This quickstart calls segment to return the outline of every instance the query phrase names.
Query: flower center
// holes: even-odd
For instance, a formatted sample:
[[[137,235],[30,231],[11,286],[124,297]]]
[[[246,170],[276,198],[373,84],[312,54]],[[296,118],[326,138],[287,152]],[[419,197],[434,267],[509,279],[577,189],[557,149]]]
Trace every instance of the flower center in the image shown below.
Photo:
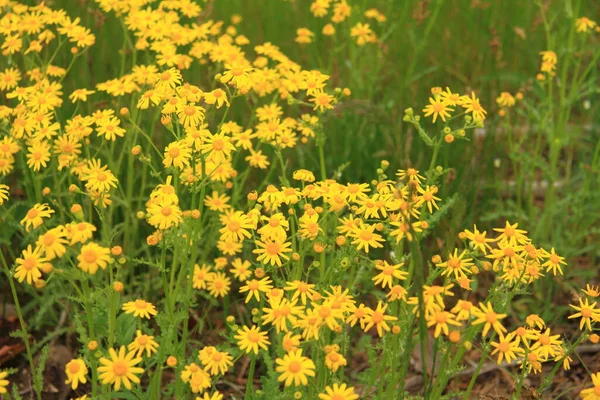
[[[95,263],[98,257],[95,251],[93,250],[86,250],[83,254],[83,258],[85,262],[91,264],[91,263]]]
[[[116,376],[123,376],[127,374],[128,370],[128,366],[126,362],[124,361],[118,361],[113,364],[113,371]]]
[[[69,371],[71,374],[75,374],[80,370],[80,366],[78,362],[70,362],[68,366]]]
[[[23,263],[22,264],[24,269],[28,270],[29,271],[35,268],[35,267],[37,263],[35,258],[31,257],[24,259]]]
[[[296,374],[300,372],[301,370],[301,363],[297,361],[293,361],[289,364],[288,369],[292,374]]]

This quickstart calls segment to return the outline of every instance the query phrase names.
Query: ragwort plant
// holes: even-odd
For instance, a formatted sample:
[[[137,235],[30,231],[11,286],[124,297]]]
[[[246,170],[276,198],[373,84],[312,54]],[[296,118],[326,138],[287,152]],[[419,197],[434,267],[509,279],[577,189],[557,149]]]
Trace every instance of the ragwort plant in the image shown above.
[[[335,106],[351,96],[351,89],[329,87],[330,76],[292,61],[272,42],[252,44],[237,28],[242,17],[234,14],[229,22],[200,19],[202,8],[192,1],[95,1],[103,16],[117,20],[124,36],[118,76],[90,87],[76,87],[65,97],[64,88],[78,83],[69,73],[91,46],[102,45],[99,36],[62,10],[4,0],[0,22],[4,69],[0,74],[0,88],[7,104],[0,106],[1,129],[0,158],[0,204],[3,208],[2,265],[15,304],[36,396],[42,399],[45,344],[65,334],[77,339],[76,355],[65,367],[66,382],[77,399],[126,398],[219,400],[224,398],[353,400],[358,398],[401,399],[408,396],[405,386],[411,354],[420,353],[423,397],[437,399],[447,395],[449,382],[464,368],[465,353],[476,346],[482,354],[465,391],[453,395],[468,398],[487,359],[514,368],[514,398],[520,398],[525,379],[550,364],[539,391],[547,389],[559,367],[568,370],[575,347],[584,340],[599,341],[592,332],[600,314],[594,300],[600,293],[596,287],[587,285],[569,318],[579,320],[580,336],[561,337],[536,313],[519,320],[511,306],[515,296],[527,296],[536,283],[560,278],[568,267],[556,250],[540,248],[516,222],[505,222],[488,232],[470,226],[459,234],[457,248],[431,255],[427,241],[458,198],[440,198],[438,189],[452,166],[439,166],[440,150],[458,140],[468,140],[473,130],[484,126],[487,113],[476,94],[435,87],[421,113],[409,108],[404,117],[430,151],[429,169],[421,172],[408,164],[394,171],[385,160],[369,182],[342,182],[340,171],[327,171],[325,150],[336,151],[323,126]],[[386,22],[386,16],[375,9],[357,10],[343,0],[312,2],[311,13],[332,19],[320,32],[327,36],[343,30],[349,52],[376,45],[379,38],[367,21]],[[33,346],[29,333],[49,322],[62,326]],[[314,156],[315,171],[291,168],[296,153]],[[352,359],[366,350],[369,364],[363,372],[353,369]],[[594,387],[580,393],[586,399],[598,398],[600,376],[594,374]],[[316,33],[300,27],[295,42],[310,43]],[[235,368],[245,387],[225,391]],[[0,393],[8,397],[8,374],[15,370],[0,371]],[[594,30],[594,21],[578,19],[576,29]],[[362,23],[343,25],[353,10],[361,15]],[[193,64],[207,71],[195,86]],[[471,289],[492,282],[483,299]],[[556,54],[544,52],[544,63],[556,62]],[[58,311],[67,314],[68,323],[60,323]],[[15,384],[11,397],[21,398]]]

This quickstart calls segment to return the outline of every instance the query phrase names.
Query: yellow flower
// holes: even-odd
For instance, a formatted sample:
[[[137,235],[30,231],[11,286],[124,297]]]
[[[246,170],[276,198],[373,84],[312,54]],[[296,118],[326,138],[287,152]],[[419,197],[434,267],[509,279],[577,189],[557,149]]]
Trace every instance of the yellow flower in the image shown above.
[[[359,396],[355,392],[354,387],[349,387],[344,383],[342,384],[334,383],[333,386],[326,386],[325,391],[319,394],[318,396],[320,400],[358,400]]]
[[[492,304],[488,302],[488,304],[481,303],[479,308],[473,308],[472,313],[476,319],[472,323],[472,325],[476,325],[485,324],[483,330],[482,335],[486,336],[490,329],[493,328],[496,332],[499,335],[506,332],[506,328],[498,321],[506,317],[506,314],[499,314],[495,313],[493,309]]]
[[[88,96],[95,93],[95,91],[94,90],[82,89],[76,89],[76,90],[72,92],[69,96],[69,100],[70,99],[72,103],[76,103],[77,101],[81,101],[86,102],[87,100],[87,96]]]
[[[212,375],[217,375],[219,374],[224,375],[233,364],[233,357],[226,352],[221,352],[217,350],[214,346],[208,346],[199,351],[198,357],[205,368],[204,369]]]
[[[370,28],[369,24],[358,23],[352,27],[350,33],[351,37],[356,38],[357,45],[361,46],[366,43],[371,41],[374,34]]]
[[[446,118],[450,117],[450,112],[455,111],[448,106],[451,104],[440,96],[435,98],[430,97],[429,100],[430,104],[426,106],[423,110],[425,117],[433,116],[433,122],[434,124],[439,116],[445,123]]]
[[[261,241],[257,240],[255,242],[257,248],[253,250],[253,253],[258,255],[257,260],[265,264],[276,265],[280,268],[282,265],[282,260],[289,260],[289,256],[285,254],[292,251],[290,243],[272,240]]]
[[[464,108],[466,113],[472,113],[474,119],[478,121],[483,121],[486,117],[487,111],[481,106],[480,101],[475,95],[473,91],[471,96],[461,96],[459,104]]]
[[[79,256],[77,257],[78,261],[78,267],[85,272],[93,275],[97,272],[98,268],[105,270],[111,258],[110,253],[110,249],[102,247],[93,242],[91,242],[82,246]]]
[[[515,361],[519,356],[524,354],[525,350],[519,347],[519,342],[515,338],[515,334],[511,333],[505,336],[501,333],[498,334],[499,337],[498,342],[491,342],[491,344],[494,349],[491,353],[491,355],[498,353],[498,366],[502,363],[503,359],[506,359],[506,362],[510,364],[514,358]]]
[[[408,272],[402,271],[399,269],[405,264],[401,262],[400,264],[391,265],[387,263],[389,262],[382,260],[375,262],[375,268],[381,272],[372,279],[375,285],[381,285],[382,288],[391,287],[393,286],[393,279],[405,280],[408,275]]]
[[[342,366],[346,366],[347,364],[347,360],[343,357],[344,356],[336,351],[331,351],[326,354],[325,359],[325,364],[328,369],[334,372],[338,372],[336,371]]]
[[[298,349],[287,354],[282,358],[278,358],[275,360],[277,365],[276,370],[281,375],[277,378],[279,382],[283,382],[286,387],[291,385],[298,386],[302,385],[304,386],[308,385],[308,377],[315,377],[315,366],[312,360],[302,355],[302,350]]]
[[[88,372],[86,365],[83,359],[74,359],[65,365],[65,372],[67,376],[66,384],[70,384],[73,390],[77,389],[79,383],[85,384],[87,381],[86,376]]]
[[[568,319],[581,318],[579,330],[583,330],[584,324],[590,332],[592,330],[591,321],[596,322],[600,320],[600,309],[596,308],[596,302],[589,304],[588,299],[582,300],[580,297],[579,302],[579,307],[571,304],[569,306],[579,312],[569,316]]]
[[[211,267],[206,265],[199,266],[196,263],[194,267],[193,286],[196,289],[206,289],[208,282],[212,280],[212,276]]]
[[[28,148],[27,161],[27,165],[34,171],[39,171],[42,167],[46,168],[47,163],[50,159],[50,146],[48,142],[43,140],[35,140]]]
[[[210,92],[204,93],[204,102],[207,104],[216,104],[216,108],[221,108],[225,103],[229,108],[230,104],[228,100],[226,92],[218,87]]]
[[[254,354],[258,354],[260,348],[267,351],[269,343],[268,336],[267,332],[262,332],[258,327],[253,325],[251,328],[244,326],[240,329],[238,329],[237,333],[234,337],[238,342],[239,348],[247,353],[253,352]]]
[[[595,373],[591,375],[593,387],[586,389],[582,390],[579,394],[582,400],[600,400],[600,373]]]
[[[375,229],[375,225],[366,224],[360,220],[359,225],[348,234],[355,239],[351,243],[354,245],[356,245],[358,250],[364,249],[365,252],[368,253],[370,247],[375,248],[380,248],[384,246],[380,243],[385,241],[382,236],[376,233],[374,233]]]
[[[118,391],[122,385],[130,391],[132,387],[132,383],[140,383],[140,378],[136,375],[143,373],[144,369],[135,366],[141,362],[143,358],[135,358],[135,352],[126,353],[125,347],[121,346],[118,355],[114,349],[109,349],[109,354],[110,358],[101,357],[99,361],[101,365],[98,369],[100,381],[104,384],[114,385],[114,389]]]
[[[366,323],[364,328],[363,328],[366,333],[369,330],[374,326],[376,327],[379,336],[382,337],[383,335],[383,331],[389,331],[390,329],[389,324],[388,326],[387,321],[396,321],[398,318],[394,316],[384,315],[388,305],[384,305],[379,301],[375,310],[370,309],[366,309],[365,321]]]
[[[214,297],[225,297],[229,293],[231,282],[230,278],[223,273],[219,272],[210,275],[207,284],[208,293]]]
[[[158,202],[153,202],[148,206],[147,211],[149,216],[148,223],[158,229],[165,230],[178,225],[183,220],[182,216],[183,214],[179,206],[170,202],[170,201],[163,200]]]
[[[136,353],[136,357],[140,357],[146,350],[146,356],[149,357],[153,354],[157,352],[158,344],[154,339],[154,336],[150,336],[145,334],[142,334],[141,330],[136,330],[136,337],[133,342],[128,345],[128,351]]]
[[[0,184],[0,205],[5,204],[3,203],[9,199],[9,193],[10,187],[6,185],[2,184]]]
[[[26,281],[29,285],[38,281],[42,274],[40,270],[47,261],[42,254],[44,250],[40,247],[36,247],[33,250],[31,245],[28,245],[28,247],[22,251],[21,257],[16,259],[17,266],[15,270],[14,277],[20,282]]]
[[[578,18],[575,22],[576,27],[576,31],[582,33],[587,33],[587,32],[592,30],[597,26],[596,22],[586,17],[580,17],[582,18]]]
[[[151,319],[151,315],[153,316],[157,314],[157,311],[154,305],[141,299],[137,299],[137,300],[125,303],[122,308],[126,314],[132,314],[136,317],[145,318]]]
[[[8,374],[6,371],[0,371],[0,395],[8,392],[7,391],[6,387],[7,388],[10,382],[5,378],[9,375]]]
[[[454,316],[452,313],[445,311],[438,305],[434,304],[431,311],[426,315],[427,325],[429,327],[435,326],[434,338],[437,338],[443,332],[445,336],[449,334],[449,325],[461,326],[460,322],[456,321]]]
[[[246,285],[240,287],[239,292],[242,293],[248,292],[245,302],[248,303],[253,296],[257,302],[260,302],[260,292],[267,293],[274,287],[271,285],[272,281],[267,277],[258,280],[254,279],[246,281]]]
[[[178,168],[182,170],[190,166],[190,160],[192,156],[190,146],[186,140],[182,140],[180,141],[172,142],[165,148],[164,153],[163,165],[167,168],[173,166]]]

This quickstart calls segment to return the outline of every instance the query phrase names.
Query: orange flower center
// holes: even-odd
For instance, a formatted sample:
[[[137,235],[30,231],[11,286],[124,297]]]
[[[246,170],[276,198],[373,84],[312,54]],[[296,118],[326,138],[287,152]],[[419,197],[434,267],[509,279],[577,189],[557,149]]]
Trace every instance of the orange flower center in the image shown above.
[[[36,209],[30,209],[27,214],[27,218],[30,219],[36,218],[39,214],[39,211]]]
[[[96,262],[98,256],[94,250],[86,250],[83,254],[83,258],[85,262],[90,264]]]
[[[296,374],[300,372],[302,368],[301,363],[297,361],[293,361],[289,364],[288,368],[289,372],[293,373],[291,374]]]
[[[272,255],[274,255],[278,254],[280,250],[280,246],[279,243],[275,242],[273,242],[266,245],[266,252]]]
[[[75,374],[80,370],[80,366],[78,362],[70,362],[68,366],[69,371],[71,374]]]
[[[127,374],[128,370],[128,366],[126,362],[124,361],[118,361],[113,364],[113,371],[116,376],[123,376]]]
[[[37,263],[36,259],[32,257],[28,257],[30,258],[25,258],[22,264],[23,268],[29,271],[30,270],[34,269]]]
[[[377,324],[383,321],[383,313],[382,313],[378,311],[374,311],[371,317],[372,321],[376,324]]]

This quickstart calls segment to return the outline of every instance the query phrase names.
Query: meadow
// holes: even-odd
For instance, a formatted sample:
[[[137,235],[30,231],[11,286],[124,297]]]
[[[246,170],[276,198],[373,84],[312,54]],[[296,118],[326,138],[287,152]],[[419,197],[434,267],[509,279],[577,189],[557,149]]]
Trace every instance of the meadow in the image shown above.
[[[600,61],[600,3],[587,0],[0,0],[0,399],[135,399],[252,400],[555,399],[600,400],[600,277]]]

